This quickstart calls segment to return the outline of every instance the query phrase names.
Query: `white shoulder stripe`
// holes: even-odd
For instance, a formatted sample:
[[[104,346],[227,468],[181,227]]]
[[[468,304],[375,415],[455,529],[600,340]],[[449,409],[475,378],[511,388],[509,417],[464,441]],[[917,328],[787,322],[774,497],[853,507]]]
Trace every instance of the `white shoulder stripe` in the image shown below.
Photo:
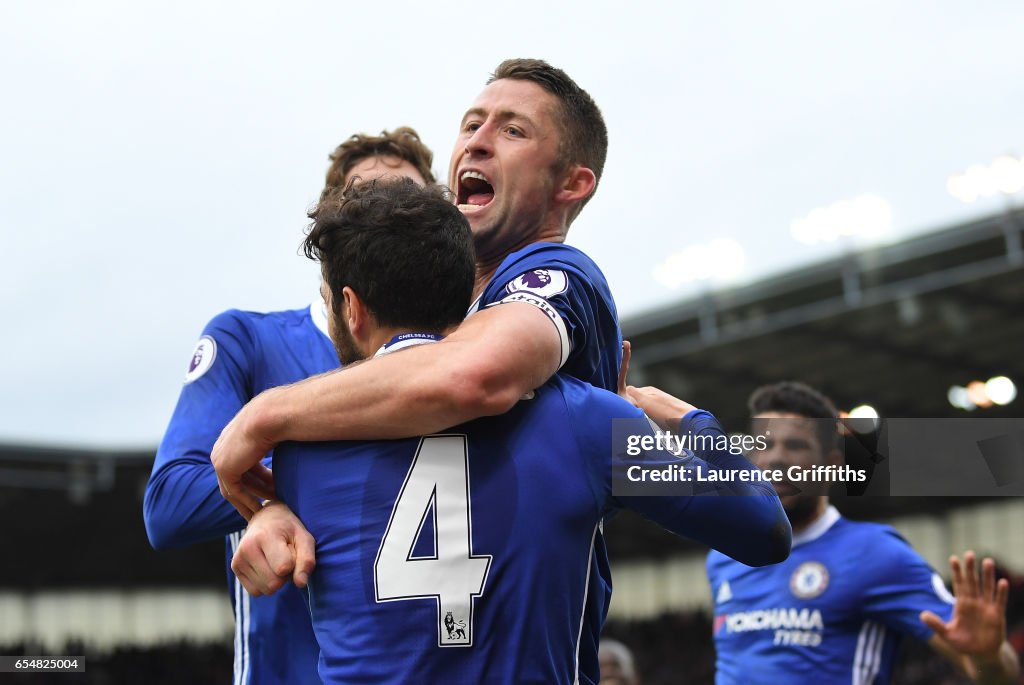
[[[565,364],[571,351],[571,346],[565,323],[561,315],[546,299],[528,291],[520,291],[509,295],[499,301],[487,306],[492,306],[514,302],[522,302],[533,305],[546,315],[555,327],[559,338],[560,352],[559,369]]]

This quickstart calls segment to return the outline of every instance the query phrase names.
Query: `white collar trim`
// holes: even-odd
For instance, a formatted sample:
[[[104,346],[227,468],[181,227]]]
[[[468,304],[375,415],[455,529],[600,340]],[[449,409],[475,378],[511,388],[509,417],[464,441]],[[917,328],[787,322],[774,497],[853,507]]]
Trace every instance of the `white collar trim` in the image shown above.
[[[309,310],[311,318],[316,327],[330,340],[328,325],[328,319],[326,309],[326,305],[321,297],[311,303]]]
[[[373,357],[378,357],[393,353],[411,347],[426,344],[431,344],[437,342],[437,340],[426,338],[410,338],[390,345],[386,344],[377,350]]]
[[[826,533],[839,519],[840,515],[837,509],[830,504],[822,515],[807,528],[801,532],[793,536],[792,545],[794,548],[799,545],[807,543],[817,539]]]
[[[483,293],[481,293],[472,303],[466,313],[466,318],[475,313],[479,310],[482,298]]]

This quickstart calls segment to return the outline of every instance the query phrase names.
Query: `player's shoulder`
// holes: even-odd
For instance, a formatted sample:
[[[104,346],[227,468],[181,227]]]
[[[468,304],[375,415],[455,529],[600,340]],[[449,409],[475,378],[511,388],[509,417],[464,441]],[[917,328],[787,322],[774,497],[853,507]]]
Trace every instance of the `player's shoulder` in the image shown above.
[[[509,254],[503,261],[496,276],[500,280],[507,280],[540,269],[561,271],[592,280],[604,281],[605,277],[594,261],[585,253],[577,248],[562,243],[546,242],[537,242]]]
[[[711,549],[708,554],[705,561],[706,571],[710,578],[716,577],[720,574],[727,568],[732,565],[741,564],[723,553],[713,549]]]
[[[830,549],[837,552],[841,551],[865,571],[862,575],[865,579],[873,577],[877,574],[888,575],[892,573],[902,573],[914,566],[927,567],[927,563],[900,532],[892,526],[878,522],[860,521],[841,518],[834,527],[829,539]],[[863,554],[866,549],[869,553]]]
[[[234,308],[223,311],[213,317],[207,325],[207,329],[218,329],[232,331],[244,329],[258,335],[262,329],[273,328],[284,328],[313,323],[309,305],[301,308],[275,311],[260,311],[246,310]]]
[[[554,375],[540,390],[560,395],[571,414],[586,414],[598,418],[635,418],[642,417],[642,411],[618,395],[607,390],[596,387],[567,373],[561,372]]]
[[[906,540],[892,525],[870,521],[861,521],[840,517],[832,527],[830,538],[835,539],[841,538],[853,543],[860,542],[881,545],[909,546]]]

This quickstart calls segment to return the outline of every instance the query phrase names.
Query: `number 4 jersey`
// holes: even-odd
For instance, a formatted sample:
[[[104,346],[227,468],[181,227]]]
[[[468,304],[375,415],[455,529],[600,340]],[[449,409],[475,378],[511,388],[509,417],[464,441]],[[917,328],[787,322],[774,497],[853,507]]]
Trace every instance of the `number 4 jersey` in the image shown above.
[[[279,495],[301,518],[317,542],[317,565],[309,585],[310,612],[321,651],[320,674],[326,683],[572,683],[581,677],[577,666],[593,547],[601,518],[624,505],[678,533],[716,544],[729,535],[741,543],[786,523],[784,514],[769,485],[760,497],[613,497],[611,483],[613,419],[627,419],[636,432],[652,432],[642,413],[617,396],[560,374],[504,415],[479,419],[442,434],[407,440],[280,445],[275,454],[275,476]],[[691,412],[700,419],[714,420],[705,412]]]

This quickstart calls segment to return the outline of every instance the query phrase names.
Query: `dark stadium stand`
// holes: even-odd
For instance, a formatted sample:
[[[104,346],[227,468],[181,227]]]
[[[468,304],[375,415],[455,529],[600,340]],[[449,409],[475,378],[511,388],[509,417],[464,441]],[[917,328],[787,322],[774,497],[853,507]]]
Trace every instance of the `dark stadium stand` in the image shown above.
[[[9,549],[19,550],[20,554],[6,555],[0,567],[0,587],[28,589],[72,587],[205,586],[224,587],[224,544],[219,541],[179,550],[156,552],[148,544],[142,518],[142,497],[155,454],[151,451],[122,452],[28,446],[0,445],[0,518],[19,523],[6,528],[4,537]]]

